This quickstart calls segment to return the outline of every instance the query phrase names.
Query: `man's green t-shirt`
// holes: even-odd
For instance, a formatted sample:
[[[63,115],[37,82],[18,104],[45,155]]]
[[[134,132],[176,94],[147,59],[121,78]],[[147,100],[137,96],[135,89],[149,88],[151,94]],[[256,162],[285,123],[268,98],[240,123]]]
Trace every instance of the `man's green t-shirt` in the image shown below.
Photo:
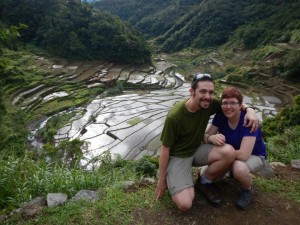
[[[196,150],[202,142],[205,131],[209,120],[212,115],[221,110],[220,104],[219,100],[214,99],[210,105],[208,109],[202,109],[194,113],[190,112],[186,109],[186,105],[187,99],[176,103],[167,115],[161,137],[161,141],[164,146],[170,147],[170,155],[183,158],[192,156]]]

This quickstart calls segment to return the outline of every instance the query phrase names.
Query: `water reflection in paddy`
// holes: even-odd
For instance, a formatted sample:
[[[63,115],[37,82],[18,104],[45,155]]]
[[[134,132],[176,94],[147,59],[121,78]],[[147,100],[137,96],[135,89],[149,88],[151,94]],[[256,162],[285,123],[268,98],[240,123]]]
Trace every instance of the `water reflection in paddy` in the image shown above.
[[[189,98],[189,84],[184,84],[177,89],[153,91],[142,95],[132,92],[128,92],[123,95],[105,98],[97,98],[86,107],[86,112],[81,118],[71,121],[69,125],[59,130],[58,134],[56,138],[61,140],[61,137],[68,137],[68,139],[78,138],[85,141],[89,144],[88,150],[84,153],[86,158],[83,164],[87,163],[95,157],[100,155],[107,150],[114,154],[118,154],[125,159],[137,159],[145,154],[152,155],[157,155],[160,145],[160,134],[162,130],[165,118],[167,113],[174,103],[184,98]],[[247,91],[242,90],[245,94],[244,101],[249,105],[254,105],[258,110],[258,115],[261,121],[265,116],[276,115],[276,108],[281,104],[281,100],[272,96],[248,96]]]

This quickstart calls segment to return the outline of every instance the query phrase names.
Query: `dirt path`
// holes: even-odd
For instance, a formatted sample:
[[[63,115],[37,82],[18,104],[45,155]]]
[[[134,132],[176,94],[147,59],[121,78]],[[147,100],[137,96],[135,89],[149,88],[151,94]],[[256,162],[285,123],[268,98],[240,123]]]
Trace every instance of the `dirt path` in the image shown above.
[[[244,211],[238,209],[234,206],[234,202],[239,193],[239,184],[233,179],[228,179],[218,183],[218,187],[223,199],[223,205],[218,208],[209,205],[202,195],[197,193],[196,195],[195,202],[191,210],[186,213],[182,213],[173,206],[167,206],[159,213],[146,209],[140,209],[134,212],[135,224],[171,224],[180,225],[184,224],[193,225],[199,224],[212,225],[265,225],[296,225],[300,224],[300,204],[283,198],[274,193],[265,193],[257,190],[254,194],[250,208]],[[300,186],[300,170],[297,171],[287,166],[287,167],[276,169],[277,178],[285,180],[288,182],[293,181],[299,182]]]

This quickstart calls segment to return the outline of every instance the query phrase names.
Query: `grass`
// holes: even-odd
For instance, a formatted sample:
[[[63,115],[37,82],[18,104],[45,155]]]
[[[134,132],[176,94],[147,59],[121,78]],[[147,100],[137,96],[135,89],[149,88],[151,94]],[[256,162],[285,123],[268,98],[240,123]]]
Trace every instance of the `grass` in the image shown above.
[[[156,173],[157,167],[153,163],[153,159],[147,157],[134,161],[128,161],[117,158],[114,161],[109,153],[105,153],[99,160],[103,166],[92,171],[88,171],[77,168],[69,168],[63,165],[47,163],[43,160],[36,161],[27,156],[23,158],[1,156],[0,163],[0,189],[7,191],[1,193],[1,203],[2,213],[9,211],[21,203],[29,200],[34,197],[38,196],[45,197],[49,193],[56,193],[61,192],[67,194],[69,198],[75,195],[78,191],[83,189],[96,190],[100,191],[102,199],[94,202],[88,202],[82,201],[75,203],[70,201],[60,207],[52,208],[45,207],[40,214],[33,219],[24,219],[18,213],[5,221],[5,224],[130,224],[132,221],[132,213],[136,210],[145,208],[157,211],[165,204],[171,204],[170,197],[165,196],[163,201],[155,201],[154,190],[155,184],[146,187],[137,189],[135,192],[124,192],[124,182],[129,180],[138,183],[145,176]]]
[[[52,208],[45,208],[42,213],[33,219],[29,220],[24,219],[18,216],[10,219],[6,224],[42,224],[46,225],[55,224],[59,225],[70,224],[93,224],[102,225],[129,224],[133,222],[132,214],[137,210],[147,208],[147,210],[159,211],[166,204],[171,204],[170,198],[166,197],[161,201],[155,201],[154,196],[154,185],[139,190],[131,193],[125,193],[122,189],[112,188],[110,187],[106,188],[106,197],[101,200],[93,202],[80,201],[75,203],[69,202],[60,207]]]
[[[155,184],[139,188],[133,192],[124,192],[124,181],[134,181],[138,184],[144,176],[148,176],[153,177],[157,170],[157,159],[146,157],[136,161],[124,160],[117,157],[114,161],[108,151],[99,160],[101,167],[91,171],[84,170],[80,168],[71,168],[61,164],[57,164],[49,163],[43,160],[34,160],[28,156],[21,158],[10,156],[1,155],[0,162],[0,189],[6,191],[1,193],[1,203],[2,213],[10,211],[21,203],[37,196],[45,197],[48,193],[56,193],[61,192],[67,194],[69,198],[73,196],[80,190],[86,189],[91,190],[98,190],[101,194],[102,199],[92,202],[80,201],[76,203],[69,201],[62,206],[53,208],[45,207],[36,217],[29,219],[22,218],[19,213],[6,219],[4,224],[118,224],[132,224],[133,216],[140,210],[146,209],[151,211],[151,214],[174,206],[169,195],[165,194],[161,201],[155,201]],[[255,185],[258,190],[264,192],[273,193],[287,199],[300,203],[300,186],[299,181],[288,181],[275,178],[268,180],[259,177],[255,177]]]
[[[271,45],[267,45],[260,48],[258,48],[255,50],[250,54],[250,58],[254,59],[255,60],[264,60],[269,56],[273,54],[277,54],[281,53],[281,55],[283,51],[277,47]]]
[[[300,203],[300,182],[298,181],[291,181],[281,180],[277,178],[270,179],[268,180],[258,177],[256,177],[255,180],[255,184],[258,188],[261,191],[269,193],[275,193],[283,197],[296,202]]]
[[[141,118],[137,117],[129,121],[128,122],[129,125],[133,126],[141,122],[143,120]]]
[[[0,209],[17,207],[22,202],[27,201],[36,196],[46,196],[47,193],[56,192],[66,193],[69,197],[72,196],[82,189],[88,189],[95,190],[99,188],[104,188],[111,187],[118,188],[123,186],[123,182],[129,180],[140,180],[143,175],[154,175],[156,167],[149,159],[145,158],[134,161],[128,161],[118,158],[115,160],[112,159],[109,153],[105,153],[97,160],[102,166],[94,170],[85,170],[79,167],[71,167],[61,163],[52,163],[45,159],[33,159],[38,156],[33,155],[33,157],[29,154],[23,157],[1,155],[0,160],[0,189],[3,190],[0,194]]]

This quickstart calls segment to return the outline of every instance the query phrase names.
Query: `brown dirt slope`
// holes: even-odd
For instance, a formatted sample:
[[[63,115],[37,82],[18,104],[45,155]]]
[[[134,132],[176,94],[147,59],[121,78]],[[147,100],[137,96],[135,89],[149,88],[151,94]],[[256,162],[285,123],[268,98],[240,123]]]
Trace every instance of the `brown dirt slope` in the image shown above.
[[[236,208],[234,203],[239,193],[239,184],[233,179],[228,178],[218,183],[217,185],[222,196],[223,200],[223,206],[216,208],[207,203],[207,202],[201,194],[197,193],[194,204],[191,210],[185,213],[180,212],[175,206],[167,206],[159,212],[154,212],[150,209],[139,209],[134,212],[133,215],[135,219],[133,224],[171,224],[180,225],[184,224],[193,225],[199,224],[212,225],[255,225],[253,224],[260,225],[296,225],[300,224],[300,203],[285,199],[277,194],[275,193],[264,193],[258,190],[255,191],[250,207],[246,210],[243,211]],[[300,172],[288,166],[286,167],[281,167],[276,169],[276,174],[277,178],[285,180],[288,182],[293,181],[300,182]]]

